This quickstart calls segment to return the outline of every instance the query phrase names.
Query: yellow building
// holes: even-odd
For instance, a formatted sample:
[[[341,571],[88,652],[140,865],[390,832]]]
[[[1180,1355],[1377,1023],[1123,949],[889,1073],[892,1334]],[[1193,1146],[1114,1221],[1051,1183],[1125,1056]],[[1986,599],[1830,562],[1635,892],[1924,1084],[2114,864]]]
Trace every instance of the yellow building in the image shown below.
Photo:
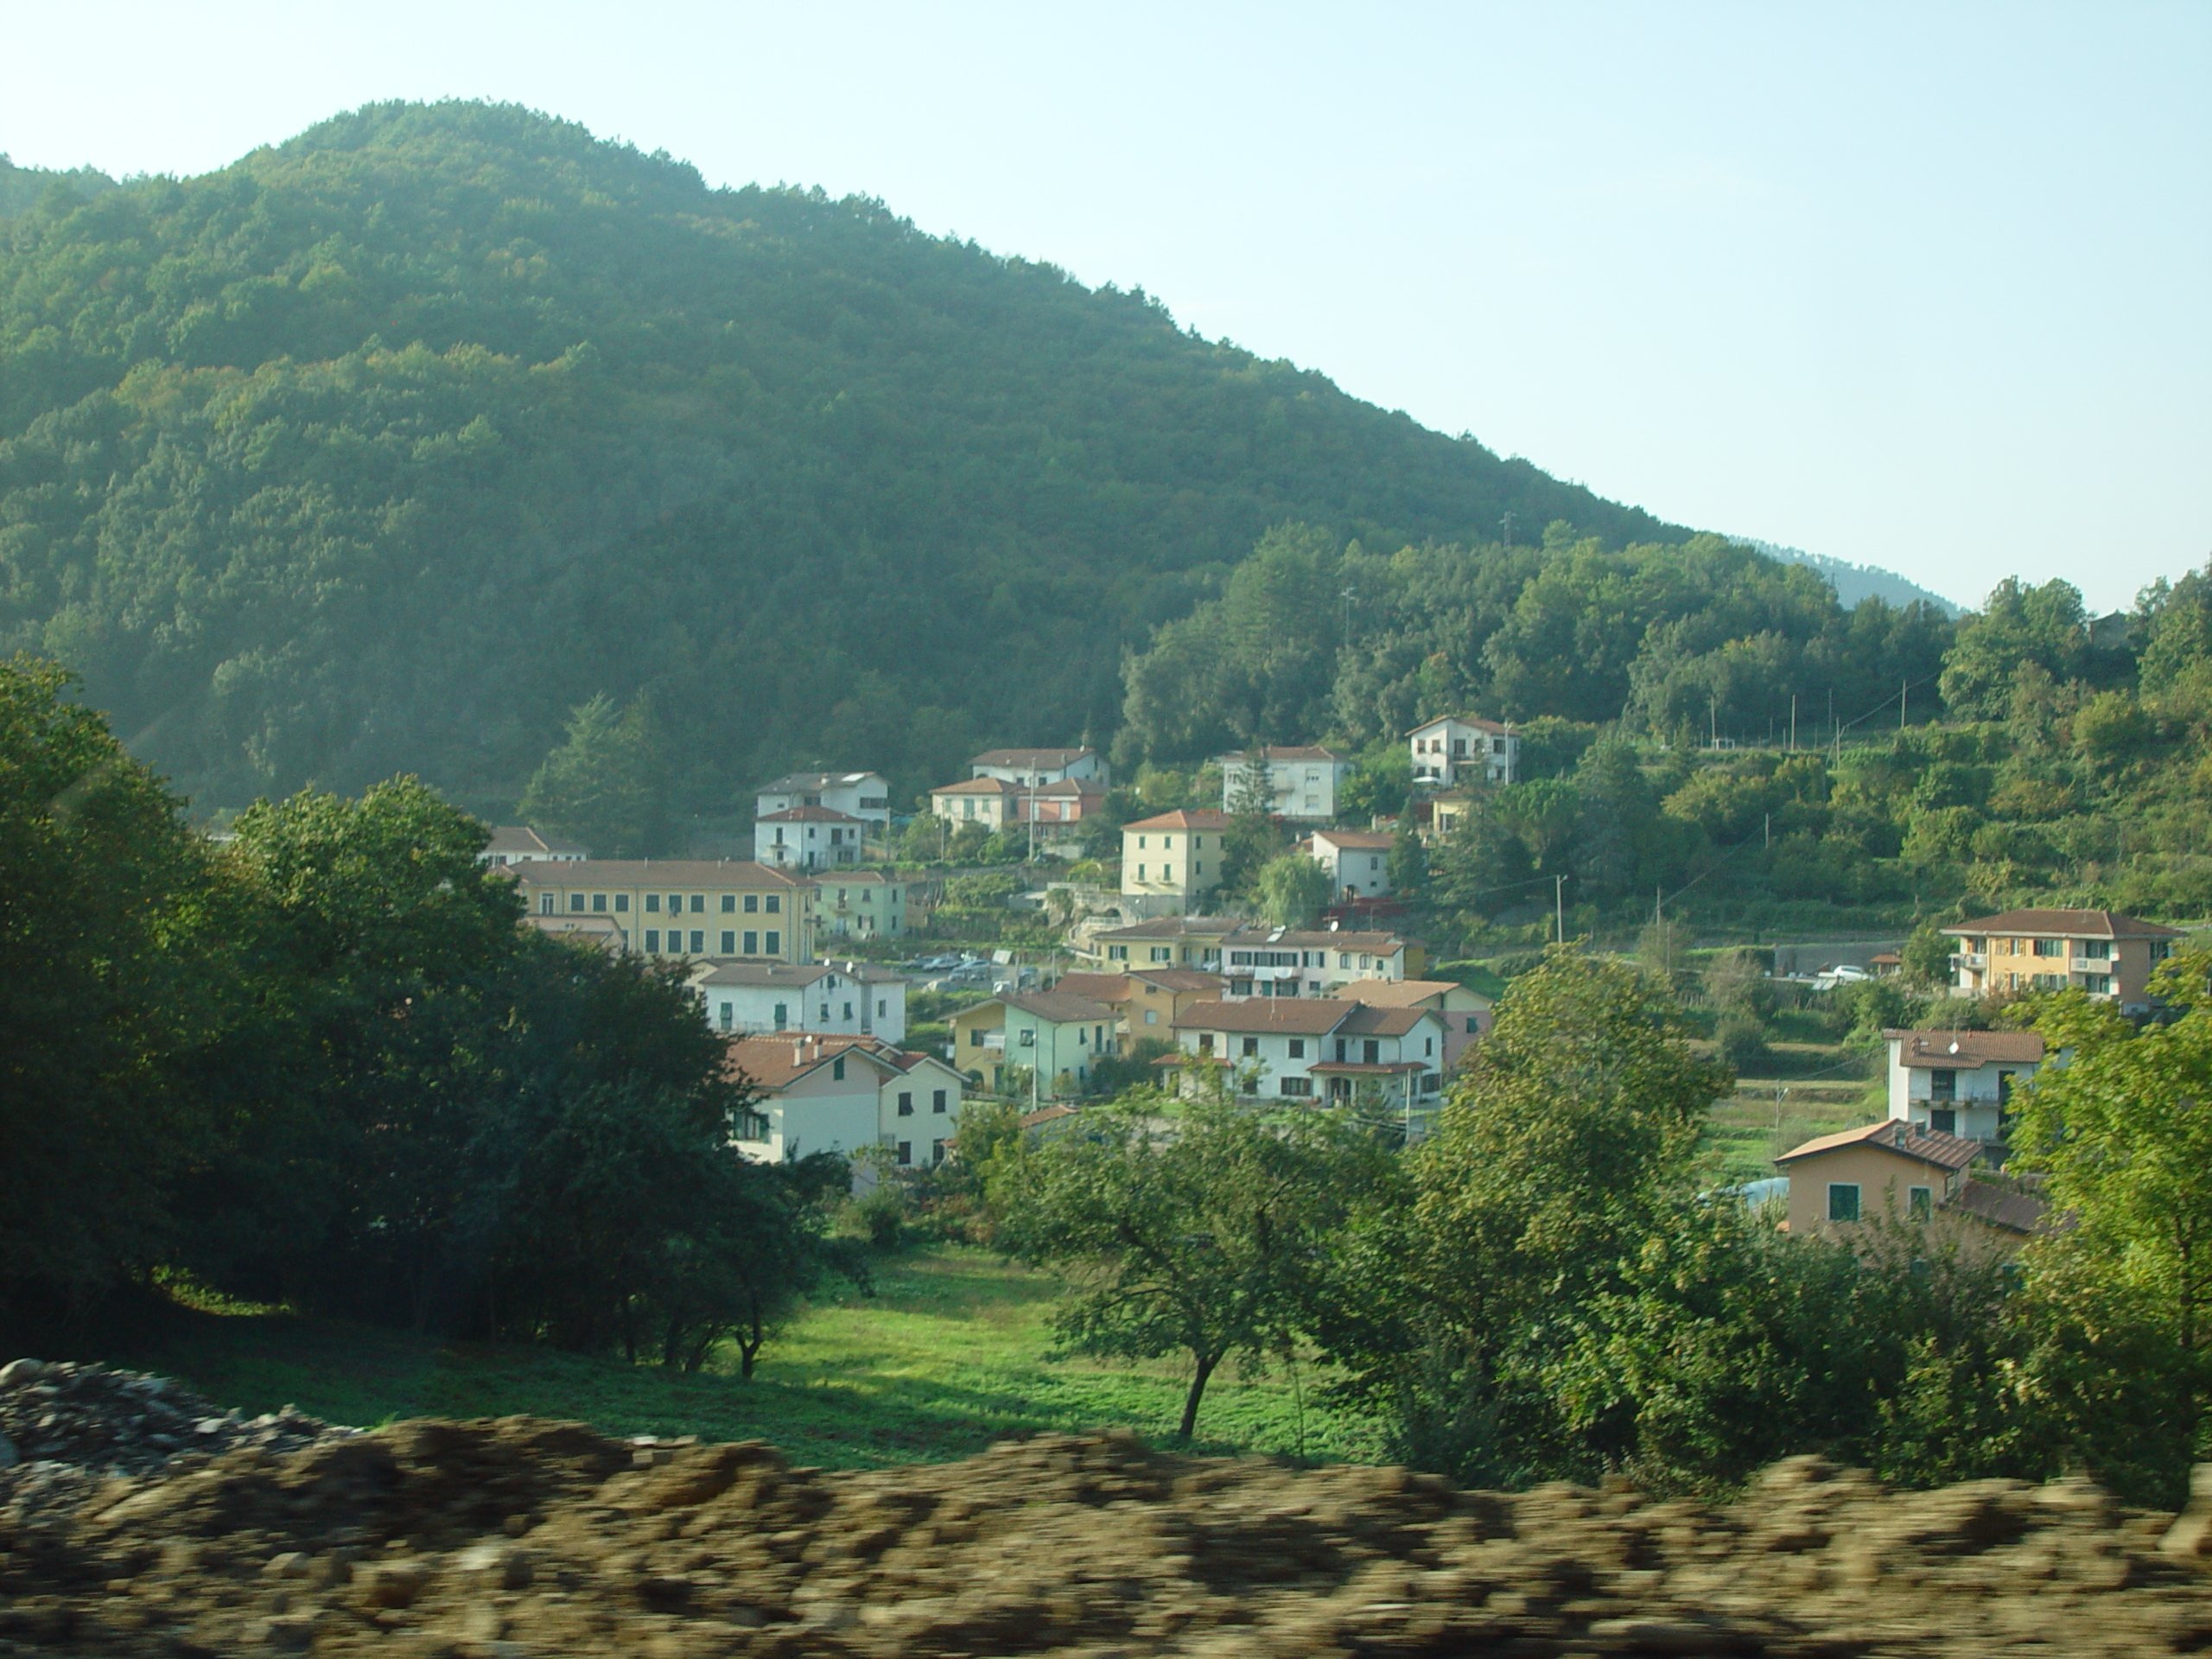
[[[609,918],[628,950],[671,958],[700,957],[811,963],[816,952],[815,882],[803,876],[748,861],[593,861],[569,862],[541,861],[508,866],[531,918],[598,916]]]
[[[1225,835],[1232,821],[1229,814],[1208,810],[1179,810],[1130,823],[1123,828],[1121,893],[1125,895],[1174,897],[1186,902],[1211,890],[1220,882]]]

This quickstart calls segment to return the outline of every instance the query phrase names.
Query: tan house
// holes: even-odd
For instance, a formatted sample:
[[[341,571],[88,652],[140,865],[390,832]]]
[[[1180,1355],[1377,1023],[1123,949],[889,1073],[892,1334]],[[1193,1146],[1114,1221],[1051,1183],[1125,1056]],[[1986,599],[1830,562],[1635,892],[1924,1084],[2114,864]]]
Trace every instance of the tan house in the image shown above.
[[[1993,990],[2049,990],[2078,987],[2095,1000],[2118,1001],[2126,1011],[2145,1011],[2151,1005],[2146,985],[2152,970],[2170,956],[2183,931],[2103,910],[2021,909],[1973,919],[1941,930],[1956,941],[1952,959],[1952,995],[1977,996]]]
[[[1027,1067],[1033,1073],[1032,1089],[1044,1098],[1081,1091],[1096,1059],[1117,1052],[1119,1017],[1114,1009],[1084,996],[1058,991],[1003,995],[959,1011],[951,1020],[952,1062],[964,1071],[980,1076],[992,1093],[1001,1091],[1009,1068]]]
[[[1831,1237],[1847,1242],[1869,1238],[1859,1230],[1881,1218],[1927,1224],[1939,1235],[1957,1237],[1963,1244],[2010,1255],[2036,1230],[2048,1214],[2048,1203],[2032,1192],[1975,1179],[1967,1173],[1982,1154],[1978,1143],[1901,1120],[1888,1119],[1805,1142],[1775,1160],[1789,1179],[1788,1228],[1794,1236]]]
[[[608,918],[629,950],[661,957],[745,958],[805,963],[814,960],[814,883],[804,876],[746,861],[643,860],[528,862],[507,866],[531,918],[594,916]]]
[[[1994,1142],[2005,1138],[2013,1090],[2031,1081],[2046,1063],[2045,1044],[2040,1034],[2031,1032],[1885,1030],[1889,1054],[1889,1117],[1975,1141]]]
[[[973,823],[995,833],[1015,821],[1025,786],[993,776],[981,776],[931,790],[931,813],[955,829]]]
[[[1230,814],[1207,810],[1177,810],[1125,825],[1122,832],[1122,853],[1120,891],[1123,895],[1172,899],[1185,906],[1219,885],[1226,833],[1231,823]]]
[[[1072,947],[1086,965],[1112,973],[1131,967],[1183,967],[1213,972],[1220,967],[1222,940],[1249,925],[1242,918],[1181,914],[1162,917],[1078,936]]]
[[[1061,992],[1084,997],[1113,1009],[1121,1019],[1125,1040],[1150,1036],[1170,1039],[1176,1018],[1198,1001],[1218,999],[1226,989],[1226,981],[1220,976],[1198,970],[1172,968],[1145,968],[1118,974],[1072,972],[1062,976],[1055,988]]]
[[[1325,995],[1335,999],[1360,1001],[1373,1007],[1413,1008],[1435,1013],[1444,1027],[1443,1068],[1447,1073],[1455,1070],[1463,1053],[1487,1033],[1491,1020],[1491,1000],[1454,982],[1421,980],[1392,981],[1378,977],[1348,980],[1332,988]]]

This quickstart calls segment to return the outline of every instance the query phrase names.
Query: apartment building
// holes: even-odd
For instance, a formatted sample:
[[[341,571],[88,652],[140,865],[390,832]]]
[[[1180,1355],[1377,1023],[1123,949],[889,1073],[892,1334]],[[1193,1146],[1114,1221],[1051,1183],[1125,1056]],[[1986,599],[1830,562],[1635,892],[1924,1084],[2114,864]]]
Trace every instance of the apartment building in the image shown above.
[[[1122,832],[1122,851],[1120,891],[1125,896],[1172,900],[1185,907],[1219,885],[1230,815],[1203,809],[1174,810],[1126,824]]]
[[[720,1032],[747,1036],[797,1030],[817,1035],[868,1036],[897,1045],[906,1036],[907,981],[894,970],[851,960],[801,965],[784,963],[709,960],[696,963],[689,977],[710,1027]]]
[[[808,963],[815,958],[814,882],[804,875],[748,861],[592,861],[527,863],[506,867],[532,917],[597,916],[609,918],[628,950],[663,957],[739,957]]]
[[[1264,747],[1217,757],[1223,778],[1223,810],[1233,812],[1244,806],[1257,781],[1266,796],[1272,816],[1289,820],[1327,823],[1337,818],[1338,790],[1357,767],[1351,759],[1319,747]]]
[[[2094,1000],[2116,1001],[2126,1012],[2145,1012],[2150,1005],[2147,980],[2184,934],[2180,931],[2105,910],[2021,909],[1975,918],[1941,930],[1955,940],[1951,994],[1973,997],[1992,990],[2046,990],[2078,988]]]
[[[858,865],[862,855],[862,842],[868,825],[859,817],[822,806],[796,806],[759,816],[754,823],[755,861],[778,868],[806,871],[826,870]]]
[[[1085,782],[1101,791],[1110,785],[1110,772],[1103,759],[1090,748],[1001,748],[970,758],[971,778],[988,778],[1018,785],[1034,786],[1071,781]]]

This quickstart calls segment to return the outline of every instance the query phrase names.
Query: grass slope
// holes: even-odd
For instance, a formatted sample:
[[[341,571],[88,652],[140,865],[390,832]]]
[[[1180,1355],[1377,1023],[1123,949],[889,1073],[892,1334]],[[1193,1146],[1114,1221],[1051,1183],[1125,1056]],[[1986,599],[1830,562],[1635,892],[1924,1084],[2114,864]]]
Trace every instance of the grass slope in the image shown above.
[[[1164,1441],[1178,1414],[1188,1371],[1169,1363],[1133,1368],[1050,1359],[1046,1317],[1058,1288],[1053,1279],[970,1249],[944,1246],[883,1262],[874,1297],[851,1296],[813,1308],[765,1353],[757,1378],[741,1382],[732,1362],[690,1376],[603,1359],[499,1344],[449,1343],[334,1320],[177,1313],[152,1327],[102,1345],[109,1363],[181,1376],[213,1400],[257,1413],[289,1402],[331,1421],[370,1425],[422,1414],[466,1417],[521,1414],[588,1421],[608,1433],[696,1434],[709,1440],[767,1439],[802,1462],[840,1467],[957,1459],[1010,1433],[1125,1427]],[[1255,1378],[1220,1373],[1208,1389],[1198,1449],[1353,1461],[1379,1461],[1384,1452],[1371,1425],[1318,1403],[1313,1375]]]

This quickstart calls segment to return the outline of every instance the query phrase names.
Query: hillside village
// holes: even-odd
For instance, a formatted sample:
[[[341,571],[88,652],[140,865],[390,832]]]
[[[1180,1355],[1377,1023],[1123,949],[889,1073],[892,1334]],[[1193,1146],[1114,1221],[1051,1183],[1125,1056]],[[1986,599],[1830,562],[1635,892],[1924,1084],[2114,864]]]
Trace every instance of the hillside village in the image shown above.
[[[1056,1124],[1135,1082],[1179,1096],[1344,1106],[1414,1144],[1430,1133],[1452,1076],[1490,1027],[1491,996],[1439,972],[1392,894],[1392,865],[1448,839],[1484,791],[1519,779],[1522,741],[1510,723],[1458,715],[1428,721],[1404,734],[1411,785],[1402,821],[1344,822],[1354,760],[1320,745],[1260,747],[1217,757],[1221,804],[1113,818],[1109,764],[1091,747],[993,749],[973,756],[968,777],[931,788],[910,817],[893,813],[890,781],[873,771],[790,772],[758,788],[751,859],[609,860],[525,825],[499,828],[482,856],[516,881],[532,928],[675,964],[760,1103],[740,1149],[767,1161],[826,1149],[852,1157],[865,1185],[878,1158],[894,1169],[936,1167],[953,1157],[964,1102],[1012,1101],[1033,1128]],[[1929,1223],[1975,1249],[2009,1254],[2047,1221],[2047,1205],[2028,1183],[2003,1175],[2012,1091],[2066,1058],[2032,1032],[1886,1028],[1881,1115],[1775,1152],[1776,1178],[1745,1188],[1796,1233],[1842,1232],[1887,1212]],[[2107,911],[2046,909],[2006,911],[1942,928],[1952,998],[2074,988],[2135,1018],[2153,1011],[2147,982],[2183,932]],[[1003,902],[1059,921],[1043,948],[903,956],[946,898],[946,877],[898,858],[935,836],[940,853],[982,836],[1018,842],[1026,863],[1090,873]],[[1266,821],[1311,871],[1311,916],[1302,926],[1221,903],[1239,818]],[[1819,990],[1898,976],[1904,959],[1893,948],[1847,947],[1809,981]],[[910,996],[959,1000],[920,1041],[910,1037]],[[1119,860],[1085,860],[1104,830],[1119,839]]]

